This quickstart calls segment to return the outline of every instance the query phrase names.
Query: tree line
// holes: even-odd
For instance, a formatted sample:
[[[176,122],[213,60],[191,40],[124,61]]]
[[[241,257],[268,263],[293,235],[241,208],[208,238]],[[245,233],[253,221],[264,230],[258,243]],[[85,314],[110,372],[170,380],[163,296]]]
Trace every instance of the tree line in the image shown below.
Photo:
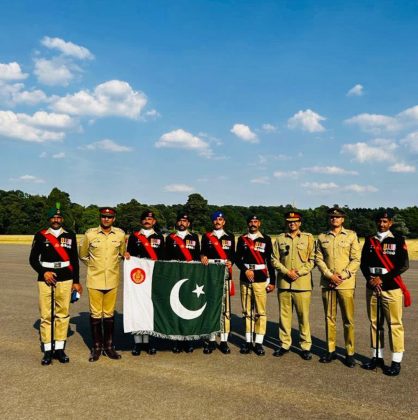
[[[117,214],[116,225],[129,233],[139,228],[139,216],[144,210],[149,208],[155,212],[158,222],[158,228],[165,232],[174,229],[177,214],[185,210],[191,217],[194,231],[201,233],[211,229],[210,215],[217,210],[224,212],[227,220],[227,229],[234,233],[241,233],[246,231],[246,220],[249,215],[256,214],[262,221],[262,230],[268,234],[276,234],[285,230],[284,214],[294,209],[291,205],[269,206],[246,206],[224,205],[220,206],[208,204],[207,200],[198,193],[190,194],[186,203],[170,205],[158,204],[149,205],[133,199],[127,203],[121,203],[116,206]],[[6,191],[0,190],[0,234],[32,234],[47,225],[46,216],[48,209],[54,206],[56,202],[60,202],[65,221],[65,227],[77,233],[84,233],[87,229],[99,225],[98,205],[83,206],[72,202],[69,194],[54,187],[48,196],[31,195],[18,190],[14,191]],[[356,231],[359,236],[367,236],[375,231],[374,219],[377,212],[382,209],[374,208],[351,208],[342,205],[347,214],[345,226]],[[393,208],[396,214],[395,218],[394,229],[409,238],[418,238],[418,206],[414,206],[401,209]],[[318,234],[327,228],[327,206],[323,205],[312,209],[299,209],[303,215],[303,229],[314,234]]]

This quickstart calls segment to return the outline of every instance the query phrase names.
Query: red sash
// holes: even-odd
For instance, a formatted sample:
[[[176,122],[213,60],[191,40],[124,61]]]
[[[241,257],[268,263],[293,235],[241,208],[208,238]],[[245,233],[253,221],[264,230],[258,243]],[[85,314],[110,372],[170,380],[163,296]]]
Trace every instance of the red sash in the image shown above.
[[[156,253],[152,247],[146,236],[137,231],[133,233],[140,242],[141,242],[144,247],[144,248],[152,260],[156,261],[158,258]]]
[[[206,233],[206,236],[210,242],[211,242],[221,259],[228,260],[227,254],[226,253],[220,244],[219,241],[216,236],[215,236],[210,233]],[[230,289],[229,291],[231,296],[235,296],[235,286],[232,280],[232,266],[228,269],[230,281]]]
[[[47,230],[43,230],[39,232],[52,244],[54,249],[57,253],[61,259],[61,260],[65,262],[70,261],[70,258],[66,250],[62,247],[61,247],[60,243],[56,237],[50,233],[47,232]],[[71,264],[67,267],[72,271],[73,271],[73,266]]]
[[[258,264],[264,264],[265,266],[265,261],[263,257],[261,256],[260,252],[255,250],[254,245],[254,241],[248,238],[249,237],[242,236],[243,241],[244,241],[250,250],[254,258]],[[268,277],[268,274],[267,269],[263,269],[262,271],[264,272],[267,277]]]
[[[371,243],[374,247],[376,254],[386,270],[390,271],[394,269],[394,265],[388,256],[383,253],[383,250],[380,242],[374,238],[370,238]],[[412,302],[410,292],[409,292],[400,275],[394,277],[394,280],[401,289],[404,296],[404,303],[405,307],[409,307]]]
[[[173,233],[169,235],[173,241],[175,241],[186,260],[187,261],[189,262],[193,260],[192,256],[190,252],[186,247],[183,240],[178,236],[174,233]]]

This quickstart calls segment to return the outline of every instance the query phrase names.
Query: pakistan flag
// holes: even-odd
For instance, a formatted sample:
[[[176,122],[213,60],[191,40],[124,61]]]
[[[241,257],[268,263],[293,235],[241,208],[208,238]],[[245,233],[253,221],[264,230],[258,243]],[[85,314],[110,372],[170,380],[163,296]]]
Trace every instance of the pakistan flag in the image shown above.
[[[132,257],[124,262],[124,332],[138,332],[171,339],[198,339],[221,330],[221,324],[224,288],[225,265],[210,264],[206,267],[200,263],[189,263],[169,261],[155,261]]]

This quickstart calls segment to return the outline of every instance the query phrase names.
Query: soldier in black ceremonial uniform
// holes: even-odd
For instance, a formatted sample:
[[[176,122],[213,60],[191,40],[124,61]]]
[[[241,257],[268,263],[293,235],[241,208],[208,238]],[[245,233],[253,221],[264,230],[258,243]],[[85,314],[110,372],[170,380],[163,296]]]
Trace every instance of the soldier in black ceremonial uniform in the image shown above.
[[[373,369],[383,366],[385,375],[392,376],[399,376],[404,350],[404,329],[402,321],[402,304],[404,299],[405,306],[410,306],[410,295],[400,275],[409,268],[409,261],[407,247],[404,238],[400,235],[392,233],[390,229],[393,224],[393,211],[389,209],[378,213],[376,218],[377,230],[376,234],[366,238],[362,253],[360,268],[367,281],[367,307],[370,323],[372,355],[372,359],[362,367],[366,369]],[[383,356],[384,332],[383,327],[385,317],[387,322],[389,331],[389,341],[392,354],[392,361],[391,366],[384,366]],[[376,331],[380,332],[378,341]],[[379,326],[377,321],[379,318]]]
[[[49,209],[48,215],[49,228],[41,230],[35,234],[29,259],[30,265],[38,274],[39,305],[41,318],[40,325],[40,337],[44,354],[41,362],[43,366],[51,364],[53,357],[63,363],[69,362],[69,358],[64,351],[69,325],[69,309],[72,290],[76,290],[81,295],[82,287],[79,283],[79,267],[76,237],[74,233],[66,231],[62,226],[64,219],[58,202],[56,207]],[[51,335],[51,311],[52,307],[54,311],[53,341]]]
[[[214,228],[212,232],[208,232],[202,236],[201,245],[201,262],[206,265],[212,263],[225,264],[228,270],[229,277],[227,282],[225,282],[225,310],[223,323],[224,325],[224,330],[221,334],[220,349],[223,354],[230,354],[230,349],[227,342],[230,329],[230,290],[232,278],[232,266],[234,262],[235,252],[235,239],[234,235],[224,230],[224,227],[226,222],[224,214],[220,211],[216,211],[211,217]],[[208,342],[205,342],[203,354],[211,354],[216,348],[215,334],[212,334]]]
[[[127,251],[125,254],[125,259],[128,259],[132,256],[140,258],[144,258],[151,259],[155,261],[164,259],[164,236],[160,233],[154,230],[157,221],[155,215],[151,210],[147,209],[142,213],[140,218],[141,228],[139,231],[135,231],[128,237]],[[154,346],[150,344],[148,334],[133,333],[134,335],[134,346],[132,351],[132,355],[139,356],[142,349],[151,355],[157,354]]]
[[[246,341],[240,351],[243,354],[248,354],[251,350],[251,345],[253,341],[253,335],[255,330],[255,341],[254,352],[260,356],[266,354],[262,345],[266,330],[267,318],[266,313],[267,293],[273,291],[275,287],[275,271],[271,263],[272,247],[272,242],[270,237],[260,232],[261,221],[256,215],[252,215],[247,219],[248,227],[248,233],[238,238],[235,262],[240,271],[240,278],[241,300],[243,313],[246,321]]]
[[[178,215],[176,221],[176,232],[169,234],[166,238],[166,246],[165,251],[166,255],[165,260],[187,261],[200,261],[200,244],[198,235],[189,231],[191,225],[191,221],[189,215],[183,212]],[[194,349],[192,341],[185,342],[184,350],[188,353],[192,353]],[[180,353],[181,351],[180,343],[176,341],[172,349],[173,353]]]

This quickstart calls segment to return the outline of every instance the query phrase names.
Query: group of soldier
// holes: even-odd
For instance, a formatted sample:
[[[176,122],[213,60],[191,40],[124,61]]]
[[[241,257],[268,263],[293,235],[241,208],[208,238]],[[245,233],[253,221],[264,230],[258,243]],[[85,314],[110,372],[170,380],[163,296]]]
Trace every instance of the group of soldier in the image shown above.
[[[204,340],[203,353],[210,354],[218,348],[224,354],[230,354],[228,342],[231,314],[230,297],[234,292],[231,266],[236,265],[240,273],[240,288],[242,311],[245,321],[245,340],[240,350],[241,355],[253,352],[259,356],[265,355],[263,343],[267,322],[267,294],[277,288],[279,305],[279,339],[281,344],[272,355],[280,358],[288,353],[292,344],[291,331],[293,307],[296,313],[299,325],[301,356],[304,360],[312,360],[309,315],[312,287],[312,271],[316,265],[321,273],[322,300],[324,308],[327,352],[319,359],[320,363],[329,363],[336,359],[336,316],[338,303],[342,314],[346,355],[344,361],[349,368],[355,367],[354,320],[354,295],[357,272],[360,268],[367,282],[367,311],[370,323],[372,358],[361,366],[367,370],[381,368],[386,375],[395,376],[399,374],[404,350],[404,332],[402,320],[402,305],[409,306],[410,300],[409,293],[400,276],[409,266],[407,247],[403,237],[392,232],[393,212],[389,209],[379,213],[376,218],[377,233],[366,239],[362,251],[356,233],[344,227],[345,211],[337,206],[328,209],[329,229],[314,239],[313,235],[302,231],[302,214],[296,210],[285,214],[286,229],[273,244],[271,238],[260,230],[262,222],[256,214],[250,215],[247,220],[248,231],[239,237],[236,245],[234,235],[226,230],[226,216],[219,210],[211,216],[213,230],[199,237],[191,231],[191,221],[188,214],[182,213],[177,216],[175,231],[165,237],[155,229],[157,221],[154,211],[146,210],[140,217],[141,229],[132,233],[126,244],[124,231],[114,226],[117,211],[109,206],[100,208],[100,225],[86,232],[78,249],[75,234],[63,229],[63,215],[58,205],[48,212],[49,228],[36,232],[30,255],[30,264],[38,273],[39,301],[41,321],[40,332],[43,353],[42,364],[49,365],[54,358],[63,363],[70,361],[64,350],[69,324],[69,302],[82,294],[82,287],[79,281],[79,259],[87,265],[87,287],[89,299],[91,332],[93,344],[89,360],[94,363],[102,354],[112,359],[121,358],[113,345],[114,314],[119,283],[119,262],[132,256],[157,260],[199,261],[203,264],[225,264],[228,273],[225,282],[223,326],[218,346],[215,333]],[[139,356],[142,350],[152,355],[157,352],[148,335],[134,333],[132,355]],[[383,358],[383,326],[385,318],[387,323],[392,360],[390,365],[385,366]],[[193,341],[173,341],[172,349],[174,353],[193,351]]]

